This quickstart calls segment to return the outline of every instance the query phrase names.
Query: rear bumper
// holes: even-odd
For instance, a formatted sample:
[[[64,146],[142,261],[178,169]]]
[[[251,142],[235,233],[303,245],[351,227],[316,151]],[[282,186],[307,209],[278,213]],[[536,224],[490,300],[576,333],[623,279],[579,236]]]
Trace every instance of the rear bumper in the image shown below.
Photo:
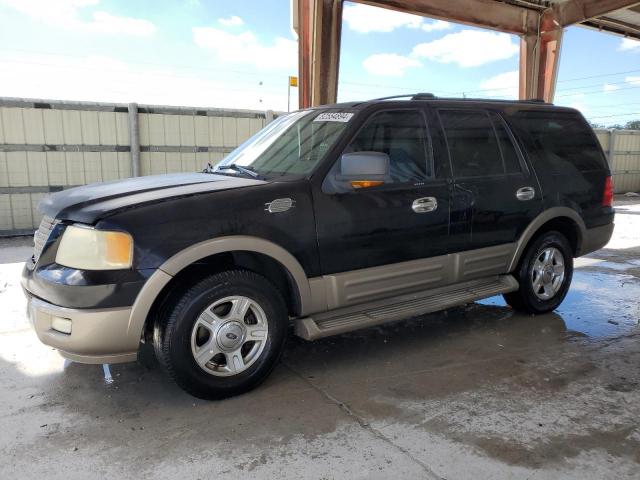
[[[59,350],[61,355],[70,360],[82,363],[118,363],[135,361],[140,340],[140,331],[130,328],[131,307],[96,309],[76,309],[57,306],[34,297],[25,291],[28,300],[27,311],[30,320],[41,342]],[[54,317],[71,320],[71,333],[67,334],[52,329],[52,321]]]
[[[582,256],[600,249],[604,247],[610,241],[614,228],[614,223],[592,228],[586,230],[582,240],[582,244],[577,256]]]

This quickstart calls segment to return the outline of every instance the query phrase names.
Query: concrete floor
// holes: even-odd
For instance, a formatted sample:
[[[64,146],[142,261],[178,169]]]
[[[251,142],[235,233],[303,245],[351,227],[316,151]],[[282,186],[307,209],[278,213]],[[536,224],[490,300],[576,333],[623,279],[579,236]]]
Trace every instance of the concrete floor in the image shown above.
[[[251,478],[332,479],[336,478],[558,479],[640,479],[640,204],[619,201],[614,239],[605,249],[579,260],[570,294],[556,313],[535,317],[516,314],[498,298],[436,314],[311,343],[291,337],[282,364],[262,387],[247,395],[220,402],[205,402],[192,398],[173,385],[152,362],[112,366],[113,383],[106,382],[101,367],[72,364],[67,367],[55,351],[39,343],[24,317],[24,302],[19,287],[20,261],[30,255],[30,239],[0,240],[0,478],[77,479],[96,478]]]

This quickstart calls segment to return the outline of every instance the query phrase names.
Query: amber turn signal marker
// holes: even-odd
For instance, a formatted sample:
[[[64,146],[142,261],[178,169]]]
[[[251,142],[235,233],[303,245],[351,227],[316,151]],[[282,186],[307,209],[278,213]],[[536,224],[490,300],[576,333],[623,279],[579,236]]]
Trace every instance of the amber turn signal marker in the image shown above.
[[[131,262],[132,252],[132,243],[131,238],[128,234],[120,232],[106,232],[106,261],[111,264],[126,264]]]
[[[364,180],[360,181],[351,181],[351,185],[352,187],[357,189],[364,188],[369,188],[379,186],[384,184],[384,182],[382,181]]]

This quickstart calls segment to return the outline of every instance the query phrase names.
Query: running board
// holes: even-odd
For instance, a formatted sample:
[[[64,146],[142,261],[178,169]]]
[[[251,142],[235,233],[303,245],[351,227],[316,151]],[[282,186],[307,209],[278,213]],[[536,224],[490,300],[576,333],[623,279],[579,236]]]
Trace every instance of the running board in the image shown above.
[[[392,298],[318,314],[311,317],[302,318],[295,321],[295,334],[307,340],[313,340],[404,319],[461,305],[495,295],[516,291],[519,287],[518,282],[510,275],[502,275],[457,284],[412,294],[408,294]]]

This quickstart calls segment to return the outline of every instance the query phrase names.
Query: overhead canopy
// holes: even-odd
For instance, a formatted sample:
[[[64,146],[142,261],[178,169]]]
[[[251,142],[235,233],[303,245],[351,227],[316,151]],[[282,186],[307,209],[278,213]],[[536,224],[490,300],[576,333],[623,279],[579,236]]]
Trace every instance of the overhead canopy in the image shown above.
[[[576,24],[640,40],[640,2],[625,0],[400,0],[352,0],[365,4],[519,35],[521,40],[520,59],[520,79],[519,94],[521,99],[539,98],[549,102],[553,100],[563,28]],[[343,0],[292,0],[294,26],[299,38],[300,107],[336,102],[337,91]]]

